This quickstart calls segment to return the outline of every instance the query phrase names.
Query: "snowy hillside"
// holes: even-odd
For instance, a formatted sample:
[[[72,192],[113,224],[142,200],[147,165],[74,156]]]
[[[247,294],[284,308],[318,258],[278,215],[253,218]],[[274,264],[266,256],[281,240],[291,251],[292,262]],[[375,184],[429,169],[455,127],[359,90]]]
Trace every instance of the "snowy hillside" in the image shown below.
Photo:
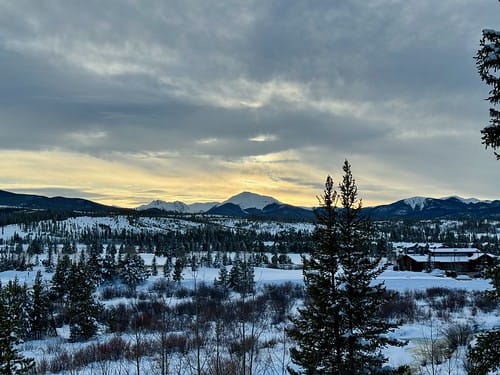
[[[171,202],[167,202],[160,200],[154,200],[148,204],[140,206],[136,208],[138,211],[142,211],[150,209],[157,209],[170,212],[174,212],[185,213],[189,212],[189,207],[182,202],[178,201]]]
[[[445,200],[450,199],[454,199],[458,200],[463,203],[468,204],[487,203],[491,203],[491,201],[489,200],[482,200],[475,198],[463,198],[459,196],[449,196],[447,197],[439,198]]]
[[[249,208],[253,208],[261,210],[265,207],[271,204],[283,204],[279,201],[272,197],[249,192],[242,192],[226,200],[221,203],[217,202],[196,203],[190,204],[186,204],[180,201],[168,202],[161,200],[154,200],[148,204],[142,205],[136,208],[136,210],[141,211],[152,209],[157,209],[170,212],[187,213],[204,213],[217,206],[222,206],[229,203],[237,206],[244,210]]]
[[[417,196],[417,197],[408,198],[404,200],[404,204],[405,203],[410,206],[413,210],[422,210],[425,206],[425,204],[428,199],[429,198],[421,197]]]

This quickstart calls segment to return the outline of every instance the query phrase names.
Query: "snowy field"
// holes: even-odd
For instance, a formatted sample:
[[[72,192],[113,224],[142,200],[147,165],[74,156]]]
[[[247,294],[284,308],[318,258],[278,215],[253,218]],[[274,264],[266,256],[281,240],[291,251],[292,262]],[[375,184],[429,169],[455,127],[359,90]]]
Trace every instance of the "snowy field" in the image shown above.
[[[452,324],[468,324],[480,331],[500,326],[500,319],[498,309],[490,313],[474,312],[469,308],[465,308],[444,318],[438,315],[439,311],[433,311],[427,321],[420,320],[404,324],[391,333],[392,337],[406,341],[403,347],[389,347],[384,352],[388,359],[387,365],[395,367],[405,364],[411,364],[416,370],[415,374],[429,374],[429,369],[421,366],[420,354],[429,342],[443,340],[443,331]],[[59,222],[57,228],[51,228],[50,238],[64,238],[67,231],[78,232],[86,231],[99,232],[109,230],[139,232],[146,231],[154,233],[171,230],[185,231],[191,228],[195,228],[202,224],[192,221],[175,218],[130,218],[123,216],[113,217],[82,217],[69,219]],[[431,288],[443,288],[466,291],[473,293],[492,289],[489,280],[481,279],[459,280],[424,272],[396,271],[389,269],[381,274],[376,281],[384,283],[387,289],[396,291],[402,294],[408,292],[424,292]],[[85,343],[69,343],[66,339],[69,335],[68,326],[58,328],[59,337],[40,341],[28,341],[20,347],[26,355],[34,357],[38,360],[42,358],[51,358],[61,350],[70,351],[94,343],[104,342],[114,337],[102,327],[102,333],[93,341]],[[237,230],[249,230],[275,234],[285,230],[290,230],[310,232],[313,228],[312,224],[296,223],[289,224],[273,222],[255,224],[254,222],[243,220],[212,218],[211,223],[225,228]],[[266,284],[283,284],[289,282],[299,285],[303,285],[302,269],[281,269],[256,267],[254,273],[257,290]],[[30,271],[12,271],[0,272],[0,282],[4,285],[10,280],[17,278],[20,283],[32,285],[37,271],[41,269],[43,280],[50,282],[54,273],[46,273],[40,264],[47,254],[41,254],[38,258],[38,264]],[[202,267],[194,273],[187,266],[183,272],[182,287],[191,288],[197,283],[204,282],[210,286],[219,275],[219,269]],[[80,369],[74,374],[122,374],[135,373],[134,364],[126,362],[108,363],[106,373],[102,363]],[[8,240],[16,234],[23,238],[33,238],[44,233],[41,227],[28,227],[20,225],[9,225],[1,228],[0,238]],[[445,363],[441,364],[434,369],[434,374],[451,374],[462,375],[466,373],[463,367],[464,347]],[[274,351],[270,349],[263,350],[261,360],[265,363],[267,356],[275,358],[274,362],[291,345],[275,327],[275,331],[263,333],[262,338],[269,339],[283,340],[283,346],[277,345]],[[151,276],[137,287],[137,292],[146,294],[162,276]],[[185,364],[186,357],[176,359],[174,355],[172,365],[178,374],[191,373],[180,370]],[[121,297],[102,302],[107,306],[123,303],[134,303],[132,299]],[[144,357],[141,364],[142,374],[153,374],[150,361]],[[255,370],[255,374],[282,374],[282,368],[266,371],[262,367]],[[299,268],[302,261],[300,254],[288,254],[293,264]],[[140,253],[146,265],[151,265],[154,255],[147,253]],[[157,255],[156,260],[161,275],[165,258]],[[415,245],[415,243],[392,243],[396,249]],[[79,252],[87,246],[77,242],[77,254],[72,256],[78,260]],[[172,298],[170,303],[178,303],[183,300]],[[135,339],[124,334],[125,339],[132,341]],[[234,258],[235,253],[228,253],[229,257]],[[288,356],[283,363],[290,364]],[[271,246],[274,242],[268,242],[265,246]],[[428,308],[420,302],[419,307]],[[25,251],[28,245],[24,243],[23,247]],[[59,252],[62,245],[58,243]],[[226,268],[230,271],[231,265]]]
[[[489,280],[485,279],[457,280],[453,278],[445,277],[439,277],[428,273],[422,272],[398,271],[386,270],[379,276],[377,280],[383,282],[387,289],[403,292],[407,290],[425,290],[429,288],[436,287],[463,289],[470,291],[482,291],[492,289]],[[255,280],[257,284],[278,283],[290,282],[297,283],[303,283],[302,270],[287,270],[259,267],[255,267]],[[190,268],[184,268],[182,285],[189,287],[193,284],[195,277],[198,282],[212,283],[218,276],[219,269],[213,268],[200,268],[195,274],[188,269]],[[22,283],[26,283],[31,286],[38,269],[43,271],[43,267],[36,267],[31,271],[10,271],[0,272],[0,280],[3,285],[10,280],[17,278]],[[144,288],[148,288],[155,278],[151,277],[138,289]],[[50,280],[53,274],[42,273],[44,280]],[[161,265],[165,262],[163,257],[157,257],[157,264]],[[152,259],[152,254],[140,254],[147,259]]]
[[[437,340],[442,339],[442,332],[448,325],[443,321],[436,319],[428,324],[420,322],[404,324],[390,335],[404,341],[405,345],[401,347],[389,347],[384,350],[384,354],[388,357],[388,365],[395,367],[406,364],[410,364],[418,367],[419,354],[424,346],[431,338]],[[387,288],[401,292],[410,291],[423,291],[432,287],[463,289],[470,291],[482,291],[491,289],[491,285],[487,279],[476,279],[460,281],[446,277],[438,277],[431,274],[420,272],[403,272],[388,270],[379,276],[378,281],[383,281]],[[303,283],[302,270],[285,270],[256,267],[255,272],[255,280],[258,286],[270,283],[276,284],[290,282],[299,284]],[[60,338],[47,341],[27,342],[24,346],[26,355],[37,357],[47,349],[47,345],[63,347],[67,350],[80,344],[64,343],[63,338],[69,334],[63,330],[59,330]],[[194,273],[188,269],[184,270],[182,285],[188,288],[193,286],[195,279],[197,283],[203,281],[211,284],[218,275],[219,270],[214,268],[201,268]],[[486,315],[481,313],[472,320],[470,315],[465,311],[452,318],[456,321],[465,322],[472,322],[484,329],[500,326],[500,319],[497,313]],[[463,358],[465,354],[465,347],[456,352],[455,356],[446,363],[436,368],[440,370],[435,374],[446,373],[457,374],[461,375],[465,373],[463,369]],[[10,271],[0,273],[2,284],[16,276],[20,282],[32,283],[37,269],[29,272],[20,272]],[[151,277],[138,287],[138,291],[147,291],[154,282],[161,278],[161,276]],[[91,374],[98,373],[94,366],[77,372],[83,374]],[[119,363],[122,372],[126,368],[133,369],[133,364]],[[97,339],[97,343],[109,339],[110,335],[104,335]],[[147,262],[152,259],[152,254],[142,254]],[[149,373],[146,368],[146,362],[142,364],[144,373]],[[45,280],[50,280],[51,274],[44,274]],[[162,259],[158,258],[158,264],[161,264]],[[112,370],[115,365],[109,364]],[[107,300],[106,304],[113,303]],[[122,298],[117,302],[123,302]]]

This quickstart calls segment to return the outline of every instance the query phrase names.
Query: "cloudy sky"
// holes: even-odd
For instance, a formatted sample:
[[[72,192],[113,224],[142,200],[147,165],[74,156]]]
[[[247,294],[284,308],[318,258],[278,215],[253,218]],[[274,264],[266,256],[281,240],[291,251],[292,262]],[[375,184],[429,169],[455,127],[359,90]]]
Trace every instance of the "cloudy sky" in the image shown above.
[[[500,163],[481,143],[480,129],[488,123],[487,87],[480,81],[473,61],[483,28],[499,28],[500,2],[493,0],[376,0],[314,1],[306,0],[256,1],[156,0],[132,1],[45,1],[0,0],[0,189],[54,196],[82,197],[108,204],[136,206],[153,200],[220,201],[244,190],[273,196],[287,203],[313,206],[328,173],[338,181],[344,159],[350,160],[365,205],[381,204],[416,195],[438,197],[453,195],[500,200]]]

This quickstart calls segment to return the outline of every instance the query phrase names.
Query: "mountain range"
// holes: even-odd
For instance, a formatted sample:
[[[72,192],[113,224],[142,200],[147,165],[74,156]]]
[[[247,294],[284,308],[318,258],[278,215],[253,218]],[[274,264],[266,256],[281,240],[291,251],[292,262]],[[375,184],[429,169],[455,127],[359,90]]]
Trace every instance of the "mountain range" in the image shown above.
[[[473,198],[464,198],[454,196],[442,198],[414,197],[400,200],[390,204],[363,208],[363,212],[373,220],[411,219],[420,220],[432,219],[485,218],[500,218],[500,201],[483,201]],[[203,213],[236,217],[283,218],[298,220],[302,219],[309,220],[314,218],[313,208],[309,209],[285,204],[272,197],[264,196],[249,192],[243,192],[221,203],[212,202],[208,203],[199,203],[188,205],[181,202],[174,202],[154,201],[149,204],[137,208],[138,210],[157,209],[174,212],[185,213]]]
[[[488,201],[482,201],[472,198],[466,199],[454,196],[453,197],[439,198],[414,197],[398,201],[391,204],[372,207],[364,209],[365,213],[371,218],[375,220],[402,219],[427,220],[432,219],[445,219],[484,218],[500,218],[500,200]]]
[[[144,212],[153,211],[185,214],[194,213],[203,213],[211,215],[219,215],[242,218],[309,220],[314,219],[314,212],[312,208],[305,208],[286,204],[272,197],[248,192],[242,192],[222,202],[214,202],[187,204],[179,201],[169,202],[155,200],[148,204],[136,208],[137,211]],[[442,198],[414,197],[402,200],[389,204],[372,207],[363,208],[363,212],[373,220],[411,219],[416,220],[444,219],[483,218],[500,218],[500,200],[488,201],[482,201],[472,198],[466,199],[454,196]],[[26,209],[99,213],[124,212],[128,210],[104,205],[80,198],[48,197],[38,195],[18,194],[0,190],[0,207],[13,207]]]
[[[187,204],[178,201],[170,202],[155,200],[148,204],[137,207],[138,211],[155,210],[160,210],[181,213],[205,213],[211,215],[217,215],[244,218],[242,217],[273,218],[281,218],[299,220],[311,220],[314,216],[312,209],[306,209],[282,203],[273,197],[261,195],[249,192],[242,192],[220,203],[216,202]]]
[[[9,207],[29,209],[40,210],[63,211],[91,212],[100,213],[109,213],[123,210],[120,208],[103,205],[89,200],[78,198],[52,197],[51,198],[39,195],[21,194],[0,190],[0,207]]]

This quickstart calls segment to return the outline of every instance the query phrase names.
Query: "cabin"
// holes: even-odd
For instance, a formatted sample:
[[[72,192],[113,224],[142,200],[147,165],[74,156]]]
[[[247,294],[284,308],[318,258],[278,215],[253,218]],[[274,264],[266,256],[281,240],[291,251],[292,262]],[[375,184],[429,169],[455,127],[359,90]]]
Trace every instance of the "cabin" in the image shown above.
[[[451,271],[457,273],[475,273],[483,270],[488,265],[492,264],[496,256],[482,252],[475,248],[430,248],[425,251],[425,254],[416,254],[408,253],[401,255],[398,259],[398,266],[400,270],[414,271],[418,272],[428,270],[439,269],[445,271]]]

